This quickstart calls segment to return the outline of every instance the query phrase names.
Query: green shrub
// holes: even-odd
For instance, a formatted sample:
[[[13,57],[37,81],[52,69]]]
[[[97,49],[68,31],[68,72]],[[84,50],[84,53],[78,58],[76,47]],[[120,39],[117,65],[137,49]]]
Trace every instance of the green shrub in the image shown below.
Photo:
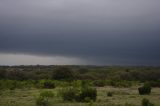
[[[33,87],[34,85],[31,81],[27,80],[25,81],[11,80],[0,80],[0,89],[8,89],[13,90],[19,88],[17,89],[26,88]]]
[[[95,88],[91,88],[88,87],[79,89],[75,88],[67,88],[63,89],[60,91],[60,95],[61,95],[64,101],[72,101],[85,102],[96,101],[97,94],[97,90]]]
[[[17,84],[18,82],[14,80],[9,80],[7,83],[7,87],[11,90],[15,90],[17,88]]]
[[[87,87],[88,88],[83,88],[81,91],[79,98],[80,101],[85,102],[85,98],[88,98],[86,97],[90,98],[90,100],[96,101],[97,94],[97,90],[95,88],[91,88]]]
[[[91,102],[92,101],[90,97],[85,97],[84,102]]]
[[[44,88],[50,89],[55,88],[55,85],[53,81],[49,80],[42,80],[40,83],[41,87]]]
[[[113,92],[107,92],[107,96],[110,97],[114,96],[113,95]]]
[[[78,97],[79,91],[77,89],[73,88],[65,88],[67,89],[62,89],[60,92],[62,97],[64,101],[76,101]]]
[[[146,83],[143,85],[143,86],[138,88],[139,94],[141,95],[150,94],[151,92],[151,88],[150,84]]]
[[[90,80],[82,80],[81,85],[82,88],[84,88],[88,87],[92,85]]]
[[[105,85],[105,81],[101,80],[97,80],[93,82],[93,85],[97,87],[104,87]]]
[[[48,99],[45,98],[41,96],[39,96],[36,100],[36,106],[49,106],[49,104]]]
[[[44,91],[40,93],[41,98],[42,97],[46,97],[49,98],[50,96],[50,98],[53,97],[54,97],[54,93],[51,91]]]
[[[142,100],[142,104],[140,105],[145,106],[154,106],[154,104],[149,101],[149,100],[145,98],[143,99]]]
[[[72,81],[71,85],[74,87],[79,88],[81,88],[82,84],[82,80],[76,80]]]
[[[60,66],[58,67],[53,71],[52,78],[56,80],[71,80],[75,79],[75,75],[74,71],[70,68],[66,66]]]

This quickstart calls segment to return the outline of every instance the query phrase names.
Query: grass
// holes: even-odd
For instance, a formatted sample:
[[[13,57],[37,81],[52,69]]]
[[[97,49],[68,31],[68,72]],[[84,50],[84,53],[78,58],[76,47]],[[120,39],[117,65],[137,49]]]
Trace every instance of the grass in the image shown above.
[[[34,89],[36,88],[28,89],[24,89],[6,90],[1,90],[0,93],[0,106],[36,106],[35,102],[37,97],[39,96],[40,92],[45,91],[51,91],[54,93],[54,97],[49,99],[50,106],[125,106],[126,103],[130,104],[134,104],[136,106],[141,106],[141,101],[143,98],[147,98],[148,99],[157,106],[160,106],[160,88],[153,88],[151,94],[149,95],[139,95],[138,92],[138,87],[134,86],[135,87],[125,88],[117,88],[109,86],[105,86],[107,87],[99,87],[97,88],[98,94],[97,101],[93,103],[86,103],[68,102],[64,102],[60,96],[59,96],[58,92],[60,88],[50,89]],[[107,92],[113,92],[113,96],[112,97],[108,97],[107,94]]]

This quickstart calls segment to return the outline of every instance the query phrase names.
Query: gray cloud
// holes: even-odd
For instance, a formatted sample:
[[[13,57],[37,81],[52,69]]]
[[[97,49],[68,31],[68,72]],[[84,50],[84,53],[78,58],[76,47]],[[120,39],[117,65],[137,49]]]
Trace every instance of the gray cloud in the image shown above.
[[[159,9],[160,1],[156,0],[136,0],[132,1],[128,0],[13,0],[15,1],[7,0],[0,0],[0,53],[14,53],[35,55],[50,56],[57,56],[74,57],[83,59],[89,62],[92,61],[96,61],[90,63],[97,64],[136,64],[155,65],[159,65],[160,61],[160,20]]]

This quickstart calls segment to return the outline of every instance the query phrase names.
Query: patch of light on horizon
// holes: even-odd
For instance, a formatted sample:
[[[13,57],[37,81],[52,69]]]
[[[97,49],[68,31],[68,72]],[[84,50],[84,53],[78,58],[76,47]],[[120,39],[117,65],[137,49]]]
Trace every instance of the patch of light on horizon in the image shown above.
[[[84,63],[86,62],[81,59],[72,57],[56,56],[38,56],[34,55],[18,54],[8,54],[0,53],[0,65],[38,65],[36,64],[43,65],[73,65],[82,64],[80,65],[86,64]]]

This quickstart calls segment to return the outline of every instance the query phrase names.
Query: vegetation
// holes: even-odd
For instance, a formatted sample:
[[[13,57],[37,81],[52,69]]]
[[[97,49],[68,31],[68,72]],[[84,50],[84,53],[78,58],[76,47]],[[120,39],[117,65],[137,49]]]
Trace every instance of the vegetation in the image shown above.
[[[47,97],[45,98],[50,98],[54,97],[54,93],[51,91],[44,91],[40,93],[40,96],[44,98]]]
[[[151,92],[151,85],[149,83],[145,83],[143,86],[138,88],[140,96],[141,95],[150,94]]]
[[[110,97],[114,96],[113,95],[113,93],[109,91],[108,93],[107,91],[107,96]]]
[[[66,88],[61,90],[60,89],[60,94],[62,97],[64,101],[77,101],[78,99],[78,93],[79,93],[78,89],[72,88]]]
[[[100,87],[104,87],[106,85],[104,80],[95,80],[93,83],[94,86]]]
[[[41,83],[41,87],[44,88],[51,89],[55,88],[55,85],[53,81],[49,80],[43,80],[39,83]]]
[[[102,81],[108,79],[106,80],[129,81],[143,81],[141,82],[150,81],[155,81],[158,87],[158,83],[160,76],[160,67],[131,67],[127,67],[113,66],[115,67],[107,66],[63,66],[44,66],[38,65],[36,66],[0,66],[0,79],[20,80],[39,80],[43,79],[58,80],[96,80],[100,81],[97,83],[106,84]]]
[[[48,100],[45,98],[40,96],[40,98],[39,96],[36,100],[36,106],[49,106]]]
[[[160,67],[127,67],[113,66],[115,67],[107,66],[47,66],[42,66],[39,65],[35,66],[0,66],[0,106],[54,106],[114,106],[159,106],[160,104],[159,98],[160,98]]]
[[[57,68],[53,71],[53,73],[52,78],[56,80],[71,80],[75,79],[75,74],[74,73],[70,68],[66,67],[59,67]]]
[[[154,106],[154,104],[149,101],[149,100],[145,98],[143,99],[142,100],[142,106]]]
[[[91,88],[87,87],[86,88],[82,88],[81,93],[79,95],[79,100],[82,102],[90,102],[92,99],[92,101],[96,101],[97,95],[97,90],[95,88]]]
[[[89,87],[81,88],[75,88],[71,87],[73,88],[67,88],[60,90],[60,93],[64,101],[70,101],[85,102],[96,101],[97,94],[97,90],[94,88]]]

